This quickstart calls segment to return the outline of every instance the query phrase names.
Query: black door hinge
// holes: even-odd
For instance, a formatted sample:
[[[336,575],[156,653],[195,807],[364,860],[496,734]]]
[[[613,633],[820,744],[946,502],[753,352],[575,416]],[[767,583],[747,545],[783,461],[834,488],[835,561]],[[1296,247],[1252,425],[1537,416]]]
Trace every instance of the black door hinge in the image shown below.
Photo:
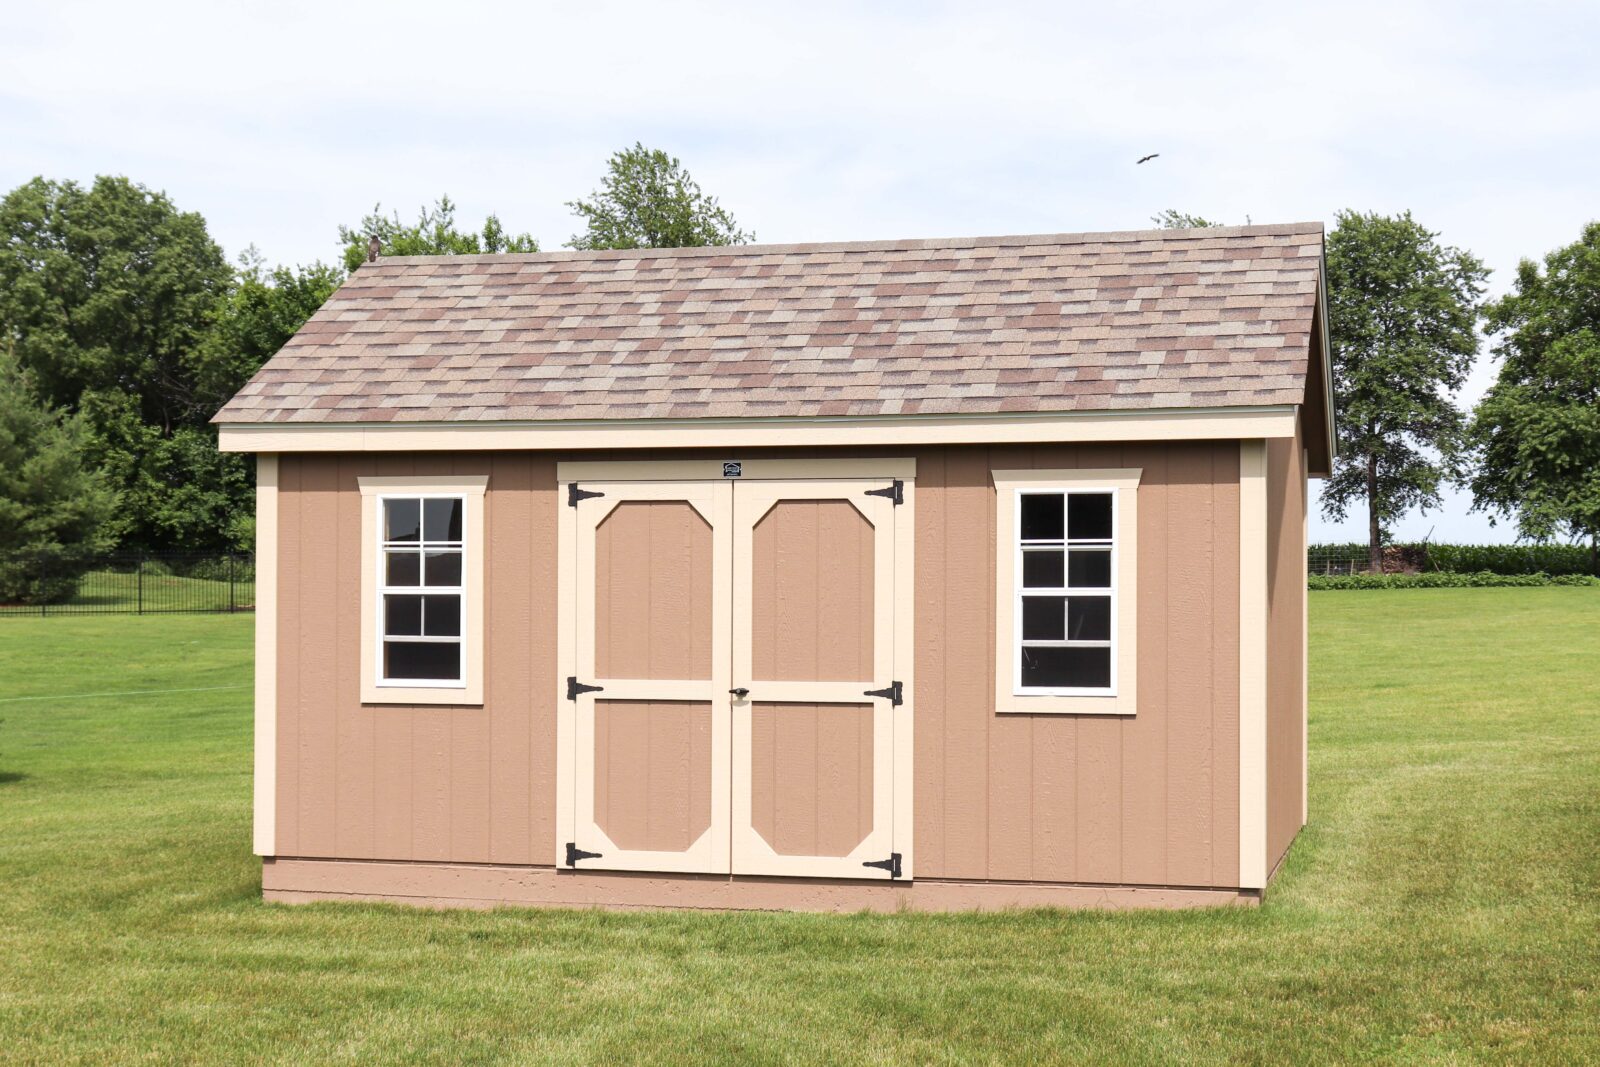
[[[893,505],[898,506],[903,504],[903,480],[895,479],[892,485],[884,488],[865,491],[864,495],[882,496],[890,499]]]
[[[868,861],[863,863],[863,867],[882,869],[888,872],[892,879],[899,879],[902,875],[902,857],[900,853],[894,851],[889,858],[878,861]]]
[[[903,702],[903,682],[896,680],[887,688],[865,691],[864,696],[887,699],[891,701],[892,706],[900,706]]]
[[[567,680],[567,700],[576,701],[580,694],[588,692],[598,692],[603,691],[603,687],[580,683],[576,677],[569,676]]]
[[[582,490],[576,482],[569,483],[567,504],[572,507],[576,507],[582,499],[604,497],[603,492]]]
[[[566,865],[572,868],[579,860],[601,858],[602,854],[578,849],[574,842],[566,842]],[[898,870],[898,861],[895,869]]]

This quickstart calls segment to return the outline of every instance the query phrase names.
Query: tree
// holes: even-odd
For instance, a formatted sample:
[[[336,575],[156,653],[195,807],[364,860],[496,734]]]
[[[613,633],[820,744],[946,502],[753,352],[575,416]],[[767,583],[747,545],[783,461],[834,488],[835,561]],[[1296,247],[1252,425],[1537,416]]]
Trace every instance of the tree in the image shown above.
[[[292,268],[280,266],[267,270],[259,252],[253,245],[240,255],[236,279],[225,300],[214,310],[211,329],[192,355],[191,371],[202,410],[213,415],[272,356],[278,352],[335,291],[344,278],[339,269],[317,262],[305,267]]]
[[[1151,217],[1151,222],[1162,229],[1203,228],[1217,227],[1225,224],[1211,221],[1199,216],[1181,212],[1169,208]]]
[[[1590,541],[1591,570],[1600,575],[1600,387],[1600,221],[1586,226],[1579,240],[1545,256],[1544,269],[1529,259],[1520,263],[1514,291],[1489,307],[1488,328],[1502,338],[1493,351],[1503,360],[1497,379],[1476,409],[1470,432],[1481,461],[1472,483],[1476,509],[1515,515],[1520,535],[1543,541],[1560,534]]]
[[[567,246],[579,250],[716,246],[750,243],[755,234],[740,230],[733,216],[712,197],[705,194],[676,158],[638,143],[611,156],[601,189],[586,200],[570,201],[567,206],[587,222],[587,233],[573,236]]]
[[[433,208],[422,207],[416,224],[402,224],[398,211],[386,217],[378,204],[355,228],[339,227],[339,239],[344,248],[343,264],[346,271],[354,273],[367,258],[370,238],[377,237],[380,246],[379,255],[386,256],[482,254],[535,252],[539,251],[537,241],[529,234],[508,235],[497,217],[490,213],[480,234],[459,231],[455,223],[456,204],[447,196],[442,196]]]
[[[1461,477],[1465,419],[1447,395],[1461,387],[1479,346],[1474,332],[1487,272],[1479,260],[1463,250],[1444,246],[1408,213],[1393,217],[1341,211],[1326,246],[1328,309],[1335,395],[1339,406],[1340,454],[1323,492],[1323,511],[1334,520],[1344,519],[1353,501],[1366,500],[1370,559],[1375,569],[1381,564],[1381,545],[1393,522],[1412,508],[1438,506],[1441,486]]]
[[[106,524],[117,502],[102,473],[85,467],[83,459],[89,431],[81,416],[70,416],[39,404],[27,375],[12,355],[0,350],[0,602],[39,602],[58,598],[73,589],[80,569],[51,569],[43,571],[33,560],[15,561],[8,556],[76,556],[105,550],[112,543]]]
[[[110,393],[134,398],[142,420],[167,432],[210,416],[196,395],[186,361],[210,327],[214,310],[230,288],[233,272],[198,214],[178,211],[166,196],[119,177],[101,176],[86,190],[74,183],[32,179],[0,200],[0,338],[32,376],[36,390],[48,405],[77,411],[86,393]]]

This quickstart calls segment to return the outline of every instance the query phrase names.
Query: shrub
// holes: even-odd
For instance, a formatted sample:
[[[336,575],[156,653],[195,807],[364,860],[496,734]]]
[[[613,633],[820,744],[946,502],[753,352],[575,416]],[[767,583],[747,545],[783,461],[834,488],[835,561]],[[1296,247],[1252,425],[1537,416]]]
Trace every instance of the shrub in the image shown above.
[[[1600,578],[1579,574],[1552,575],[1547,573],[1521,574],[1499,574],[1489,571],[1462,573],[1438,571],[1415,574],[1362,574],[1326,576],[1313,574],[1308,577],[1308,588],[1315,590],[1352,590],[1486,587],[1593,586],[1600,586]]]
[[[1460,573],[1491,572],[1504,575],[1529,575],[1539,573],[1558,575],[1591,573],[1589,549],[1584,545],[1551,544],[1473,545],[1402,543],[1385,547],[1386,563],[1413,560],[1420,570]],[[1309,560],[1358,561],[1362,566],[1368,558],[1368,547],[1363,543],[1311,545],[1309,551]]]

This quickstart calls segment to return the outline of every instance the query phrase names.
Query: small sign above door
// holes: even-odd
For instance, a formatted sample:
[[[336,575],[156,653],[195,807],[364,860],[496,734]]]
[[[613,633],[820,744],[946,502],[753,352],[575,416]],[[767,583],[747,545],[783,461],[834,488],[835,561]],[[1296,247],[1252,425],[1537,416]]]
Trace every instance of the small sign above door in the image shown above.
[[[734,461],[727,461],[722,464],[723,478],[738,478],[742,476],[742,462]]]

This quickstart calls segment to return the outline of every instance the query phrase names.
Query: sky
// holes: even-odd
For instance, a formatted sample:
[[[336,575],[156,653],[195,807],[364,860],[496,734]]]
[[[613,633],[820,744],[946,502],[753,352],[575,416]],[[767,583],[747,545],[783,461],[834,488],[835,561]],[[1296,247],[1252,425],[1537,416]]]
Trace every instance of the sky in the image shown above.
[[[1229,223],[1332,220],[1339,209],[1412,213],[1447,243],[1472,250],[1492,269],[1491,295],[1507,290],[1518,262],[1571,242],[1600,211],[1600,3],[1074,3],[516,4],[452,3],[85,3],[7,4],[0,42],[0,190],[38,176],[87,182],[100,173],[127,175],[201,214],[231,257],[253,243],[270,262],[336,261],[338,225],[353,225],[378,202],[407,216],[447,193],[472,227],[487,213],[557,249],[579,229],[565,203],[595,190],[611,152],[638,141],[671,152],[761,240],[779,242],[1139,229],[1166,207]],[[1456,492],[1440,510],[1401,521],[1399,536],[1463,542],[1512,540]],[[1312,540],[1364,540],[1365,510],[1336,525],[1313,510]],[[1495,375],[1488,347],[1459,401],[1473,403]]]

